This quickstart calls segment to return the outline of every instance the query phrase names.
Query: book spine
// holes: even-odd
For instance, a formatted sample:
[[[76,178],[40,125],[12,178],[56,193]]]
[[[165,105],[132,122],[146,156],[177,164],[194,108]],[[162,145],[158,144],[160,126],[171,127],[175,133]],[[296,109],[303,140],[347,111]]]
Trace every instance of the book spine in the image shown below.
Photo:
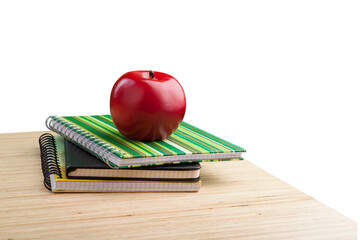
[[[83,149],[89,152],[106,163],[109,167],[114,168],[118,168],[118,164],[116,164],[110,159],[117,158],[117,155],[123,155],[120,151],[113,147],[109,144],[99,139],[85,130],[78,127],[66,120],[59,117],[53,116],[49,116],[46,120],[45,124],[46,124],[47,128],[57,133],[62,136],[66,139],[72,142]],[[113,153],[118,153],[116,155]]]
[[[44,185],[47,189],[51,191],[51,183],[50,176],[51,174],[55,174],[62,178],[61,173],[59,166],[57,153],[54,136],[48,133],[45,133],[39,137],[39,142],[41,158],[41,162],[42,170],[44,178]]]

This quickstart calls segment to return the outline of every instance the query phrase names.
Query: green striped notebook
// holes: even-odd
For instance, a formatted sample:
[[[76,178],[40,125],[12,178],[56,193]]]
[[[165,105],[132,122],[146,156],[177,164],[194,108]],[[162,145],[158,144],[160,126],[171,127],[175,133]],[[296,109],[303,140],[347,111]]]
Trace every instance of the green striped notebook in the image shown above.
[[[123,136],[117,129],[114,124],[110,115],[94,115],[92,116],[62,116],[64,117],[52,116],[48,117],[46,121],[46,126],[51,130],[61,135],[94,155],[105,162],[112,168],[137,167],[141,166],[158,165],[169,163],[179,163],[209,161],[230,160],[242,160],[241,154],[246,150],[187,123],[182,122],[176,131],[169,137],[163,141],[143,142],[129,139]]]

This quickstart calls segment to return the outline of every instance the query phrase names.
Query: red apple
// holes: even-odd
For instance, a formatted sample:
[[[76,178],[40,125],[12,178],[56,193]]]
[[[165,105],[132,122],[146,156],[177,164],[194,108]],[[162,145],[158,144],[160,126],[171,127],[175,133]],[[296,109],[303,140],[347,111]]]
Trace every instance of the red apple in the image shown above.
[[[184,90],[178,81],[172,76],[162,72],[144,71],[130,71],[121,76],[113,86],[110,98],[110,110],[113,121],[117,129],[125,136],[131,139],[143,141],[150,141],[163,140],[170,136],[177,128],[181,122],[185,114],[186,108],[186,100]]]

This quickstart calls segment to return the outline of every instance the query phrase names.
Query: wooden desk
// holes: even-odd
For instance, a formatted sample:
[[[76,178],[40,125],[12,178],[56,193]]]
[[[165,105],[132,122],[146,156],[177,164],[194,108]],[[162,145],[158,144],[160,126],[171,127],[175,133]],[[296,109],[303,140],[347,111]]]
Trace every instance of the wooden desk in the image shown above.
[[[356,223],[246,161],[211,163],[204,163],[201,174],[202,186],[198,193],[52,193],[44,188],[39,155],[38,138],[43,132],[0,134],[0,239],[7,239],[174,239],[307,239],[339,239],[343,240],[356,239]]]

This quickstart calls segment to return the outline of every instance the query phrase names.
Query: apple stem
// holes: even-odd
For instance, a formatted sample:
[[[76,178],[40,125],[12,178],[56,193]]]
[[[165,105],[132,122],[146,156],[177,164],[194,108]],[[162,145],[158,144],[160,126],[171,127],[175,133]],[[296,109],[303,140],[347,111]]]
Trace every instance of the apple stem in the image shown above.
[[[151,69],[149,72],[150,79],[153,79],[154,77],[154,73]]]

